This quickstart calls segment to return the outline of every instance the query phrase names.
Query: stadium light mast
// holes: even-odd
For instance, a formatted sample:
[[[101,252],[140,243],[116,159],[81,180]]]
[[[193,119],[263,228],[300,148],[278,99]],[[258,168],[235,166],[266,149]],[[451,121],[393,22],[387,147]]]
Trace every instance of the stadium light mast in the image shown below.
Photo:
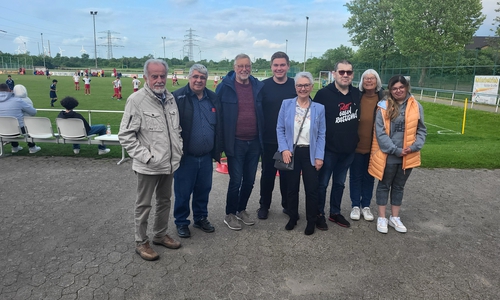
[[[306,58],[307,42],[308,25],[308,21],[309,17],[307,15],[306,17],[306,26],[305,43],[304,60],[304,65],[303,70],[305,73],[306,65]]]
[[[286,39],[286,44],[285,53],[287,53],[288,39]]]
[[[43,54],[44,70],[46,67],[45,56],[45,52],[43,40],[43,33],[41,33],[42,50]]]
[[[90,11],[90,13],[93,17],[93,21],[94,37],[94,47],[95,63],[95,67],[97,70],[97,59],[96,42],[96,37],[95,20],[95,14],[96,16],[98,12],[96,11]]]
[[[164,57],[164,61],[166,59],[165,48],[165,41],[166,37],[161,36],[163,37],[161,37],[163,41],[163,47]]]

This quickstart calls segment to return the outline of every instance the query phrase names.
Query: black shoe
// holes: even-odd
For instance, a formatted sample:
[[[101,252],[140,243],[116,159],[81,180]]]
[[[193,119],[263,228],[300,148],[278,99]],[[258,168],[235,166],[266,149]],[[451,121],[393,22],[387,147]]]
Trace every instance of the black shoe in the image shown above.
[[[287,230],[293,230],[296,224],[297,224],[297,220],[292,218],[290,218],[290,219],[286,225],[285,228]]]
[[[314,233],[315,229],[315,222],[312,222],[308,221],[307,224],[305,231],[304,230],[305,235],[312,235]],[[326,224],[326,221],[325,222]]]
[[[285,208],[283,208],[282,212],[287,215],[290,216],[290,215],[287,209]],[[297,214],[297,220],[300,220],[300,216],[301,215]]]
[[[268,217],[269,210],[264,208],[259,208],[257,211],[258,220],[259,219],[267,219]]]
[[[340,214],[330,214],[329,219],[330,221],[338,224],[339,226],[348,228],[349,226],[350,228],[350,223]]]
[[[198,221],[194,222],[193,227],[198,228],[205,232],[210,233],[215,231],[215,229],[213,225],[205,218],[203,218]]]
[[[188,227],[188,225],[181,225],[177,226],[177,233],[179,237],[184,238],[189,238],[191,236],[190,231]]]
[[[325,216],[321,215],[319,216],[318,217],[316,223],[316,228],[318,228],[320,230],[324,231],[328,230],[328,224],[327,226]]]

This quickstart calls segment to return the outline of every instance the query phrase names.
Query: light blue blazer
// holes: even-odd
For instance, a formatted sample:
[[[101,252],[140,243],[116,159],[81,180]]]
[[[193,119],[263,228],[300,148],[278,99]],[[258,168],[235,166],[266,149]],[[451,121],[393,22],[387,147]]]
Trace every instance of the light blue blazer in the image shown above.
[[[315,159],[324,159],[325,139],[326,126],[324,105],[311,101],[310,114],[311,118],[310,131],[310,160],[313,167],[315,164]],[[294,122],[295,118],[297,97],[290,99],[283,100],[279,113],[276,131],[277,131],[278,149],[281,153],[285,150],[293,151],[294,135]]]

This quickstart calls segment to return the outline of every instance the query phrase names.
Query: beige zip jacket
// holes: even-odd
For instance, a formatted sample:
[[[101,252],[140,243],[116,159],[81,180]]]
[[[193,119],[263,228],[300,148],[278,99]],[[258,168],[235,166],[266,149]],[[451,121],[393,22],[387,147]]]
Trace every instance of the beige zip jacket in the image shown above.
[[[133,160],[132,169],[138,173],[150,175],[168,174],[172,174],[179,166],[182,155],[182,146],[181,129],[179,121],[179,112],[174,98],[170,92],[166,91],[164,103],[145,83],[143,88],[128,97],[118,136],[122,146]]]

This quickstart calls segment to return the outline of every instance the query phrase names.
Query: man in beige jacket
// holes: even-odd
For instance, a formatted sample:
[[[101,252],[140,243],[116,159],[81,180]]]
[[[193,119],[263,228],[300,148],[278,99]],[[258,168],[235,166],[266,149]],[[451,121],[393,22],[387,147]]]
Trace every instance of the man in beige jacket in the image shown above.
[[[149,59],[144,65],[144,75],[145,83],[144,88],[133,94],[128,98],[120,127],[119,138],[121,144],[133,160],[132,168],[137,175],[137,199],[135,205],[135,231],[136,251],[144,260],[155,260],[160,257],[150,245],[147,230],[147,223],[150,211],[153,194],[156,194],[156,211],[154,219],[152,243],[156,245],[161,245],[171,249],[176,249],[181,246],[180,242],[173,240],[167,233],[172,191],[173,173],[179,166],[182,155],[182,142],[178,108],[173,96],[165,87],[169,67],[165,61],[157,59]]]

